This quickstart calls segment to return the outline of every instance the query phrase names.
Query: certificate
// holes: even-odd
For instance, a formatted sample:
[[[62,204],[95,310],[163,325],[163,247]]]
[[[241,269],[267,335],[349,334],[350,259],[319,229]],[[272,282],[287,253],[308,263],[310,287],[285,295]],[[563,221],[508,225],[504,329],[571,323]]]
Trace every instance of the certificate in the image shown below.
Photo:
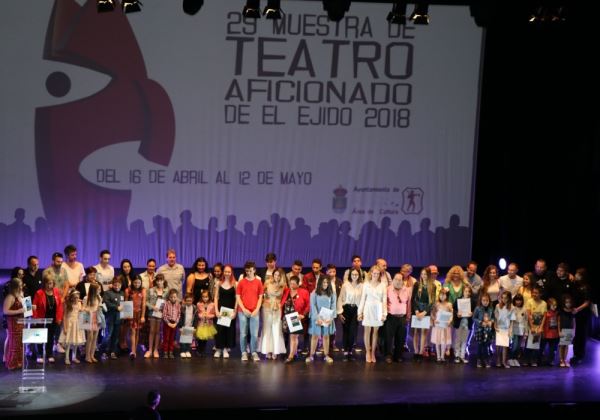
[[[121,304],[122,310],[120,313],[120,319],[132,319],[133,317],[133,301],[122,301]]]
[[[230,327],[234,311],[232,308],[221,306],[220,311],[221,316],[219,317],[217,321],[217,325],[225,326],[226,327]]]
[[[425,316],[421,319],[417,318],[417,316],[413,315],[411,319],[411,327],[417,329],[429,329],[431,324],[430,316]]]
[[[533,349],[535,350],[540,348],[541,336],[540,334],[536,335],[530,334],[527,339],[526,348],[529,349]]]
[[[574,329],[562,329],[561,331],[559,345],[563,345],[566,346],[571,345],[574,337]]]
[[[293,313],[286,314],[285,317],[288,328],[290,333],[296,332],[302,330],[302,325],[301,321],[297,312],[291,312]]]
[[[462,299],[457,299],[457,307],[458,313],[460,313],[462,318],[463,317],[469,317],[473,315],[468,315],[468,314],[472,314],[472,310],[471,299],[469,298],[460,298]]]
[[[509,347],[509,339],[508,330],[504,329],[499,329],[501,330],[496,331],[496,346],[501,347]]]
[[[450,320],[452,316],[451,312],[445,311],[439,311],[436,316],[436,318],[435,322],[436,326],[440,328],[444,328],[448,327]]]
[[[192,327],[182,327],[181,330],[180,337],[180,341],[178,341],[182,344],[191,344],[192,342],[193,337],[194,333],[194,328]]]
[[[332,320],[333,318],[333,310],[330,309],[325,307],[322,307],[320,310],[318,317],[323,321],[325,321],[327,322]]]
[[[47,342],[48,338],[48,328],[23,328],[22,342],[25,344],[43,344]]]
[[[22,299],[22,305],[25,310],[23,315],[25,318],[32,317],[33,313],[32,303],[31,298],[32,297],[28,296]]]
[[[92,328],[91,317],[89,312],[81,311],[80,310],[78,322],[79,324],[79,328],[83,330],[91,330]]]
[[[524,335],[525,328],[524,327],[520,322],[514,322],[513,325],[513,335],[521,336]]]
[[[156,302],[155,306],[159,308],[158,310],[153,310],[152,315],[152,317],[157,318],[162,318],[162,310],[164,306],[165,302],[165,300],[161,298],[158,298]]]

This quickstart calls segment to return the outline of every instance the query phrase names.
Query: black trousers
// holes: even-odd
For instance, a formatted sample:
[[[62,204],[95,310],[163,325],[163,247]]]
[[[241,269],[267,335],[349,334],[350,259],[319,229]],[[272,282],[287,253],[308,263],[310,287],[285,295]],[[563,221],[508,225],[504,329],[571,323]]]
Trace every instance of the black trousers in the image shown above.
[[[573,340],[573,353],[575,358],[579,359],[583,359],[585,356],[586,344],[588,331],[588,327],[590,318],[590,314],[589,310],[584,310],[586,311],[576,314],[575,320],[576,324],[575,336]]]
[[[358,307],[355,305],[343,305],[343,314],[345,321],[342,328],[343,330],[343,350],[346,352],[352,352],[354,346],[356,342],[358,327],[357,313]]]
[[[385,342],[386,346],[385,352],[386,356],[390,356],[397,360],[401,358],[404,345],[406,341],[406,323],[407,319],[406,316],[402,316],[388,315],[386,321],[385,328],[386,338]]]
[[[48,339],[46,343],[37,345],[37,356],[41,358],[43,353],[43,345],[46,349],[46,358],[53,357],[53,352],[54,338],[60,330],[60,326],[54,322],[50,324],[46,324],[46,328],[48,328]]]

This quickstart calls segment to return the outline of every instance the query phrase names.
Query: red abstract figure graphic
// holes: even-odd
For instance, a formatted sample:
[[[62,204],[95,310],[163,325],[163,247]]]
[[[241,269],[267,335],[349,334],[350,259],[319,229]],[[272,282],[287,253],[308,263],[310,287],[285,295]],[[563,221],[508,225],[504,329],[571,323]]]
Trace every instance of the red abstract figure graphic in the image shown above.
[[[90,211],[98,231],[120,224],[125,226],[131,198],[131,191],[109,189],[92,184],[80,175],[79,167],[83,159],[98,149],[121,142],[141,140],[139,154],[156,164],[167,165],[171,159],[175,138],[175,124],[173,108],[167,93],[159,84],[148,78],[142,54],[127,18],[119,8],[110,13],[97,14],[95,1],[89,0],[82,7],[75,0],[55,0],[47,31],[44,58],[48,60],[64,62],[103,73],[111,77],[109,84],[99,92],[76,101],[36,109],[35,124],[35,142],[37,169],[40,193],[46,218],[57,234],[72,235],[86,223],[90,223]],[[46,87],[52,96],[64,96],[70,88],[70,79],[63,73],[52,73],[46,81]]]

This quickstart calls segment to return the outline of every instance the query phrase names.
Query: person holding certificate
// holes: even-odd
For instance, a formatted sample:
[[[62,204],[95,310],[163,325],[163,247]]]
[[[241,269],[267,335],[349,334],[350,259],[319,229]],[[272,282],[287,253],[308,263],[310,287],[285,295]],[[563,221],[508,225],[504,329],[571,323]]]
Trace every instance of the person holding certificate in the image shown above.
[[[452,329],[451,324],[453,317],[453,310],[452,305],[448,300],[448,296],[449,292],[447,288],[443,287],[439,292],[438,299],[432,310],[432,315],[433,327],[431,333],[431,343],[436,345],[437,363],[443,363],[446,351],[446,348],[450,348],[452,341]]]
[[[454,338],[453,345],[455,358],[454,362],[467,364],[468,360],[466,357],[466,349],[473,322],[472,313],[472,290],[470,285],[465,284],[462,293],[462,297],[456,300],[453,305],[454,312],[456,316],[453,321],[454,331]]]
[[[22,280],[13,277],[8,283],[8,293],[5,298],[3,304],[3,313],[7,321],[7,344],[5,347],[4,360],[6,367],[10,370],[21,368],[23,359],[23,347],[22,343],[23,331],[23,324],[16,321],[23,316],[25,309],[22,304],[23,292]]]
[[[494,337],[494,310],[491,304],[491,300],[489,294],[486,292],[482,292],[480,296],[480,305],[476,307],[473,316],[475,334],[475,338],[478,345],[477,359],[477,367],[480,368],[484,367],[489,368],[491,367],[489,359],[489,349]]]
[[[496,341],[496,350],[497,356],[496,363],[496,367],[501,367],[510,368],[510,364],[507,363],[507,356],[509,344],[512,333],[514,323],[516,318],[512,304],[512,298],[510,290],[506,290],[501,293],[498,305],[496,307],[494,312]]]
[[[222,353],[223,358],[229,358],[229,351],[235,346],[236,338],[236,329],[235,320],[238,309],[236,299],[236,282],[232,265],[224,265],[222,272],[222,279],[218,280],[215,285],[215,305],[217,318],[226,317],[230,318],[229,326],[222,322],[216,324],[217,333],[215,337],[215,349],[214,358],[220,358]]]
[[[333,363],[333,359],[329,355],[329,341],[330,337],[335,331],[335,326],[334,319],[336,312],[336,295],[329,280],[326,276],[320,276],[317,282],[317,286],[310,296],[310,321],[309,334],[311,335],[310,352],[306,359],[306,363],[311,363],[314,359],[314,354],[316,350],[319,337],[322,337],[323,343],[324,360],[328,363]]]
[[[164,288],[165,282],[164,274],[155,274],[153,282],[153,287],[147,291],[146,305],[147,313],[147,317],[149,325],[148,350],[144,353],[144,358],[159,358],[160,331],[162,322],[162,311],[166,298],[166,293]]]
[[[421,272],[418,282],[413,286],[411,307],[413,312],[411,323],[413,334],[414,360],[418,362],[422,361],[426,347],[426,341],[430,323],[430,314],[432,306],[435,301],[436,291],[434,280],[432,276],[430,267],[425,267]],[[422,325],[416,325],[418,323]]]

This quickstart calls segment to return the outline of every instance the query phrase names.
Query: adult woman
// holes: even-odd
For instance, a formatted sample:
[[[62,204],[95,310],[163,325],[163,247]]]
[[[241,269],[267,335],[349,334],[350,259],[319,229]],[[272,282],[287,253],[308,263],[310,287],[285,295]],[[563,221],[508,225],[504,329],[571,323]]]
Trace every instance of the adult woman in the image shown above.
[[[387,280],[382,281],[381,270],[377,265],[373,265],[367,275],[367,281],[363,287],[363,291],[358,310],[358,320],[361,321],[364,328],[364,338],[366,353],[366,362],[371,363],[376,363],[376,350],[378,339],[378,330],[382,325],[387,316]]]
[[[262,307],[262,335],[260,341],[260,349],[261,353],[265,354],[267,359],[276,359],[278,354],[284,354],[286,351],[282,328],[282,320],[281,301],[286,282],[286,277],[284,269],[278,268],[273,271],[272,275],[266,275],[264,286],[264,297]]]
[[[44,287],[36,292],[33,302],[36,308],[34,314],[34,318],[48,318],[53,320],[52,323],[45,325],[48,330],[48,338],[45,345],[48,362],[53,363],[55,360],[52,353],[54,338],[59,330],[62,322],[64,308],[60,290],[55,287],[55,283],[53,278],[49,276],[44,276],[43,281]],[[37,348],[38,355],[37,362],[43,363],[42,357],[44,344],[39,344]]]
[[[216,327],[217,331],[215,338],[215,345],[216,349],[214,355],[215,358],[220,358],[222,353],[223,358],[229,358],[229,351],[235,346],[236,338],[236,332],[235,319],[237,311],[236,290],[236,283],[232,265],[224,265],[222,272],[222,280],[217,281],[215,285],[215,305],[217,317],[227,316],[231,318],[231,322],[229,326],[221,325],[217,323]],[[228,308],[232,310],[226,314],[224,308]]]
[[[3,307],[3,311],[4,315],[7,319],[7,342],[5,356],[5,365],[10,370],[21,368],[23,359],[23,351],[22,338],[23,324],[18,323],[18,319],[22,318],[25,310],[22,304],[22,281],[16,277],[10,280],[8,287],[8,293],[4,300]]]
[[[201,299],[202,290],[208,290],[211,302],[213,298],[214,286],[212,275],[208,272],[207,273],[208,264],[206,259],[202,257],[196,259],[191,269],[191,272],[186,280],[186,293],[194,295],[193,304],[196,305]]]

